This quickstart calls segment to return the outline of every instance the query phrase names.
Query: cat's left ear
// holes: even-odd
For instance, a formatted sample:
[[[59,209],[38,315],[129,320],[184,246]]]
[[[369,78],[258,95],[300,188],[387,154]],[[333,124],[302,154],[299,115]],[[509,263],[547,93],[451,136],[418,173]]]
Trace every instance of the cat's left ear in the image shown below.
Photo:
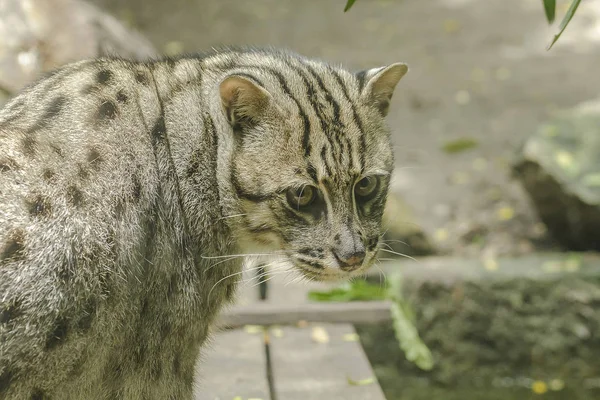
[[[385,67],[375,68],[357,73],[356,75],[362,88],[362,92],[364,97],[379,110],[382,116],[386,116],[388,112],[390,102],[394,91],[397,84],[400,80],[408,71],[408,66],[403,63],[395,63]]]
[[[254,124],[264,115],[271,101],[271,95],[261,86],[248,78],[238,75],[230,75],[221,82],[219,89],[223,109],[228,120],[232,127],[239,126],[243,127]]]

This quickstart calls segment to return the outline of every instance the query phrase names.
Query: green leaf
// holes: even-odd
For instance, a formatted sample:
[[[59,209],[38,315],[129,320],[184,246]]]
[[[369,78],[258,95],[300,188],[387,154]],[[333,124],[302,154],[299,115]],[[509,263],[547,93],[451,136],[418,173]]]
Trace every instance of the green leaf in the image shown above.
[[[356,0],[347,0],[347,3],[344,9],[344,12],[346,12],[352,7]]]
[[[372,384],[375,382],[375,378],[374,377],[364,378],[366,379],[355,380],[349,377],[347,377],[347,380],[350,385],[357,386],[362,386]]]
[[[569,23],[573,17],[578,7],[582,0],[573,0],[569,9],[568,10],[559,27],[559,31],[554,37],[550,44],[547,48],[549,51],[557,41],[562,34]]]
[[[447,142],[442,147],[443,151],[450,154],[457,153],[474,148],[479,144],[475,139],[469,138],[459,138],[459,139]]]
[[[554,22],[555,16],[556,4],[556,0],[542,0],[544,1],[544,5],[546,17],[548,21],[550,24]]]
[[[390,277],[390,284],[388,296],[393,302],[391,306],[391,312],[394,332],[399,344],[407,359],[415,364],[420,368],[424,370],[432,370],[434,363],[433,358],[431,353],[427,346],[423,343],[414,324],[414,314],[409,304],[404,300],[401,291],[402,281],[400,273]]]
[[[386,298],[386,289],[380,285],[371,284],[363,280],[357,280],[327,291],[309,291],[308,296],[310,300],[321,302],[334,302],[357,301],[382,300]]]

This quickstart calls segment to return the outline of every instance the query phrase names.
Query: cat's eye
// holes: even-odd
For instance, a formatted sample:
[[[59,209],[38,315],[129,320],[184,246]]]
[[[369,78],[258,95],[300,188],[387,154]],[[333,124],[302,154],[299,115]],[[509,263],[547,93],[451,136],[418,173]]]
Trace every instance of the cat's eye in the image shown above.
[[[317,193],[317,188],[310,186],[302,186],[304,187],[291,189],[287,191],[287,200],[291,207],[297,208],[301,208],[306,207],[313,203],[316,197]]]
[[[366,177],[355,184],[354,190],[356,195],[361,198],[368,198],[373,197],[377,190],[379,185],[379,181],[378,177],[374,176]]]

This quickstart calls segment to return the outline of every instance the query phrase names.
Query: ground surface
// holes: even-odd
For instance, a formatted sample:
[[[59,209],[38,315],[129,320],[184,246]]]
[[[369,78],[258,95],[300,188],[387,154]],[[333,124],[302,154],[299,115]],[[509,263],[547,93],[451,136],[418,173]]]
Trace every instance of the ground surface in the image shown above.
[[[536,246],[548,246],[542,228],[519,184],[510,178],[509,164],[515,151],[527,136],[556,109],[568,107],[600,96],[600,79],[596,76],[600,60],[600,0],[588,0],[581,6],[572,24],[551,52],[544,49],[557,27],[547,27],[540,0],[507,0],[500,2],[469,0],[359,0],[347,14],[343,12],[344,0],[93,0],[99,5],[142,32],[161,50],[193,52],[224,44],[244,44],[284,46],[310,56],[320,57],[358,69],[399,61],[407,62],[412,70],[401,83],[394,99],[389,121],[393,129],[398,168],[393,187],[415,211],[414,221],[406,222],[406,216],[398,215],[398,223],[417,223],[429,233],[438,247],[451,253],[489,256],[524,253]],[[457,154],[442,152],[443,144],[463,137],[477,140],[476,148]]]

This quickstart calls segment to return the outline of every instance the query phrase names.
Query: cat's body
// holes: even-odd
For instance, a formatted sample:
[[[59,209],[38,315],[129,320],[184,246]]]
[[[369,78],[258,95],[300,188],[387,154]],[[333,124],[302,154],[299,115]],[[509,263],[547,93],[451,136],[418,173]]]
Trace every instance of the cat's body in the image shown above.
[[[219,258],[244,251],[252,243],[276,249],[309,278],[328,279],[359,273],[370,266],[380,235],[379,226],[392,161],[388,133],[382,122],[392,90],[407,68],[399,64],[357,75],[284,52],[229,50],[203,57],[142,63],[105,59],[80,62],[61,69],[28,88],[0,111],[0,399],[191,399],[197,354],[221,305],[232,299],[242,258]],[[333,200],[347,185],[354,194],[356,181],[368,171],[387,177],[377,178],[378,192],[364,190],[365,205]],[[308,199],[307,179],[314,179],[314,198]],[[360,105],[365,87],[371,92]]]

